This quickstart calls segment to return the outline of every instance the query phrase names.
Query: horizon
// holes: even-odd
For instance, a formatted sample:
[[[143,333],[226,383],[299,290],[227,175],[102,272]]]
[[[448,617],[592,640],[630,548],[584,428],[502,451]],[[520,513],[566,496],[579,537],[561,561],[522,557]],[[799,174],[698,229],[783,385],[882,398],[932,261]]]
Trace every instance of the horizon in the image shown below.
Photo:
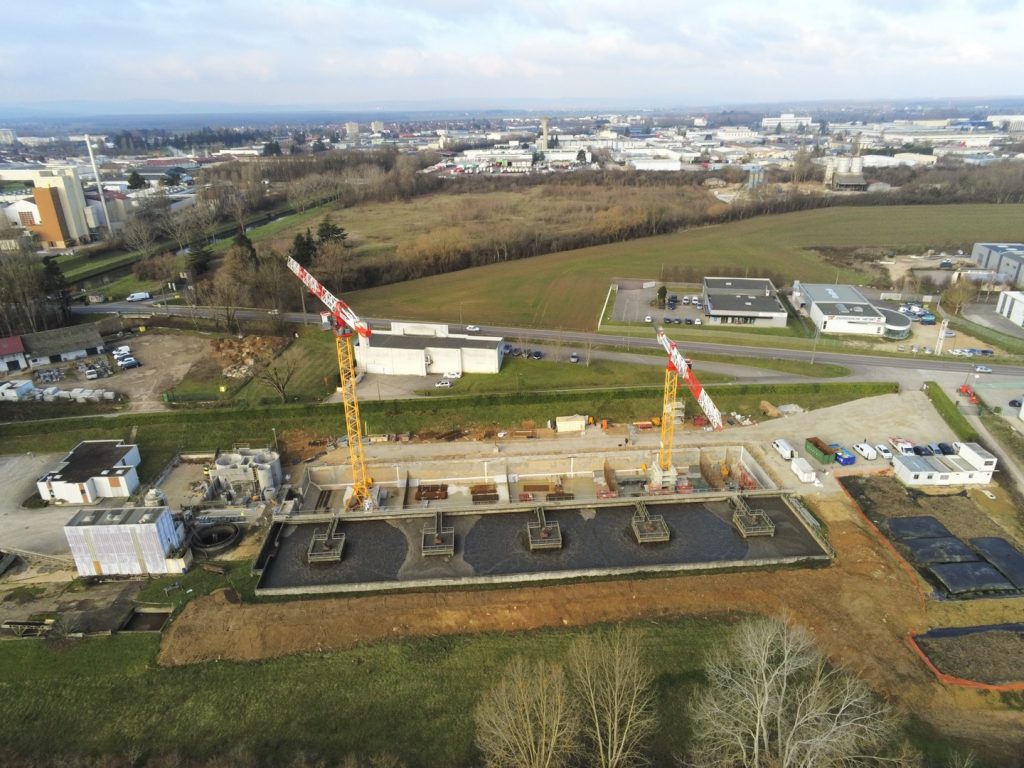
[[[710,105],[797,105],[809,103],[1019,101],[1024,62],[1014,31],[1024,27],[1024,8],[1018,0],[928,4],[914,0],[892,8],[881,0],[840,0],[820,10],[789,0],[767,9],[749,0],[730,0],[711,9],[702,3],[656,1],[624,12],[602,0],[550,5],[531,0],[520,6],[480,8],[463,0],[389,1],[372,5],[356,0],[306,0],[283,7],[268,2],[232,0],[217,6],[186,0],[168,9],[140,0],[118,3],[116,16],[51,0],[39,0],[35,9],[50,20],[46,36],[21,35],[12,24],[2,32],[9,86],[0,104],[0,120],[172,114],[421,111],[684,111]]]

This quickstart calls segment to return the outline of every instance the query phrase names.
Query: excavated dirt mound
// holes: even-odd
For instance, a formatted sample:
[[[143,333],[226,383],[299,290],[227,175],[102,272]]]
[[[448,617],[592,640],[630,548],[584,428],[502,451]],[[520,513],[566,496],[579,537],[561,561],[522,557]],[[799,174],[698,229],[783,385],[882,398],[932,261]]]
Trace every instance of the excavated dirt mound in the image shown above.
[[[256,369],[271,362],[288,344],[288,338],[272,336],[244,336],[240,338],[228,337],[211,340],[212,353],[220,365],[224,376],[230,378],[246,378],[252,375]]]

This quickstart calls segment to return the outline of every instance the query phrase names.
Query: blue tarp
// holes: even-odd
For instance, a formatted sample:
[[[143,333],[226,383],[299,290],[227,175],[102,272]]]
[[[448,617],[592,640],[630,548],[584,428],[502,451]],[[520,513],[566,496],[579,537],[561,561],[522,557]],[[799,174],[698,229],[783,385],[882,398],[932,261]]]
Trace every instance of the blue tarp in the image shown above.
[[[900,540],[919,538],[938,538],[951,537],[952,533],[941,523],[936,518],[929,516],[910,516],[906,517],[889,517],[889,527],[893,537]]]

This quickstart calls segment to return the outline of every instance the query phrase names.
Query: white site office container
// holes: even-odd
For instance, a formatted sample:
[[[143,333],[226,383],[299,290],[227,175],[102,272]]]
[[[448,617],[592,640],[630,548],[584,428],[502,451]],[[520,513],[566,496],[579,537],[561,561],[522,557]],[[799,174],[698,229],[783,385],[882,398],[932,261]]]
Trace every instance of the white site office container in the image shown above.
[[[815,471],[807,460],[801,457],[797,457],[792,459],[790,466],[793,472],[801,482],[810,483],[814,482],[816,475]]]

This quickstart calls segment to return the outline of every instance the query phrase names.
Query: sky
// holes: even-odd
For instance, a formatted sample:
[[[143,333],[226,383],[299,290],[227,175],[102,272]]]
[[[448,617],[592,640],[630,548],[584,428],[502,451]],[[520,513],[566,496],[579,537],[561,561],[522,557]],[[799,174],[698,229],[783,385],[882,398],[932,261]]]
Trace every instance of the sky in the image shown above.
[[[311,0],[32,0],[31,24],[5,20],[0,31],[5,86],[0,97],[0,109],[61,102],[137,104],[170,102],[267,108],[356,109],[434,107],[454,104],[484,108],[593,104],[658,107],[799,101],[1012,96],[1024,95],[1024,0],[645,0],[638,2],[599,0]]]

